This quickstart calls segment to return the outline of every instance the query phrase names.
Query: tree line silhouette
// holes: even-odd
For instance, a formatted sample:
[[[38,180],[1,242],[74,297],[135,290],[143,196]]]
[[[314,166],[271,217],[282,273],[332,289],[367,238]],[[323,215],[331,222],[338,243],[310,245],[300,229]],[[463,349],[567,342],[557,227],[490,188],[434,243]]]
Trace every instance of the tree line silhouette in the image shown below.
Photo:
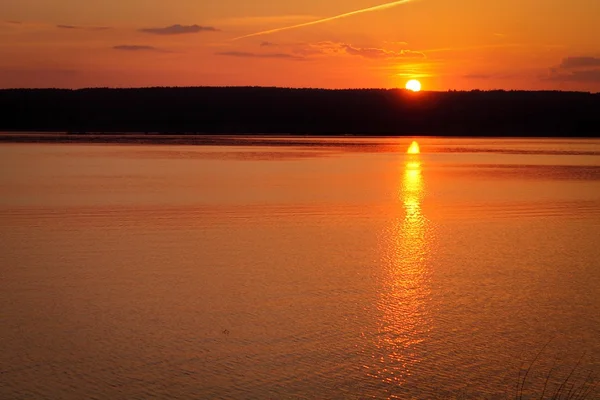
[[[100,88],[75,90],[59,89],[14,89],[0,90],[0,130],[84,133],[123,133],[130,132],[176,134],[298,134],[331,135],[346,134],[369,135],[506,136],[598,136],[600,132],[600,94],[551,91],[488,91],[410,92],[403,89],[356,89],[340,90],[245,87],[163,87],[156,88],[118,89]]]

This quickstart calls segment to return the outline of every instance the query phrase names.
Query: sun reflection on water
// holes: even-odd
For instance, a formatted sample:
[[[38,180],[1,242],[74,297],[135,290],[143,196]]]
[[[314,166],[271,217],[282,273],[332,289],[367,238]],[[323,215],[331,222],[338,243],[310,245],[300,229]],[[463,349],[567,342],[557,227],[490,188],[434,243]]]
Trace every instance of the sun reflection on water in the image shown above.
[[[428,302],[430,295],[428,256],[431,250],[431,234],[428,222],[423,214],[421,206],[425,193],[421,162],[416,155],[410,155],[404,163],[397,201],[398,214],[393,216],[382,240],[383,260],[385,269],[378,308],[380,312],[379,333],[376,344],[379,358],[377,378],[387,383],[401,386],[414,374],[422,357],[422,344],[427,339],[430,328]]]
[[[409,161],[405,164],[405,168],[402,189],[400,195],[403,201],[406,214],[405,222],[410,220],[411,224],[416,223],[421,226],[423,217],[421,213],[420,205],[423,192],[423,186],[420,161]],[[407,226],[404,233],[415,233],[415,226]]]

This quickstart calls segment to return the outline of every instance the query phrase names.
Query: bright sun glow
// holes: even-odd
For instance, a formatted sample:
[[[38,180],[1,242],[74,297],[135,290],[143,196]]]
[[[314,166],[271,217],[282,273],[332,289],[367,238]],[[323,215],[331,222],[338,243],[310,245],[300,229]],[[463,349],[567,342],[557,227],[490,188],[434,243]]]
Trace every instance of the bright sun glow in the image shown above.
[[[409,90],[415,92],[417,92],[421,90],[421,84],[418,80],[412,79],[407,82],[405,87]]]
[[[420,149],[419,144],[415,141],[413,141],[409,147],[407,151],[407,154],[420,154]]]

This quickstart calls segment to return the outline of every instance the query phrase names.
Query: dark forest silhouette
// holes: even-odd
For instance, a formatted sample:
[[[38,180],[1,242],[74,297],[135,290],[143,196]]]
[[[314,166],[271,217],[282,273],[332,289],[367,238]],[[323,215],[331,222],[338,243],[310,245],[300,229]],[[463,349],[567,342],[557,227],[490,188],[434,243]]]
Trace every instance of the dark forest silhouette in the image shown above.
[[[204,134],[298,134],[331,135],[343,134],[376,135],[502,136],[598,136],[600,132],[600,94],[550,91],[489,91],[411,92],[401,89],[326,90],[247,87],[198,87],[192,88],[88,89],[75,90],[57,89],[16,89],[0,90],[0,130],[85,133],[133,132],[175,134],[193,133]]]

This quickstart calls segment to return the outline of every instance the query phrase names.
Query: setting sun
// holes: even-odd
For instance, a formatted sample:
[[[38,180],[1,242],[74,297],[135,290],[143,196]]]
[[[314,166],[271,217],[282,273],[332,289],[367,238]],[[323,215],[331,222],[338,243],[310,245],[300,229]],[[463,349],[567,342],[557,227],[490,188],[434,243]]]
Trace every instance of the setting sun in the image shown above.
[[[418,80],[412,79],[407,82],[405,87],[407,88],[405,89],[415,92],[417,92],[421,90],[421,84]]]
[[[419,144],[415,141],[413,141],[409,147],[407,151],[407,154],[420,154],[420,149]]]

